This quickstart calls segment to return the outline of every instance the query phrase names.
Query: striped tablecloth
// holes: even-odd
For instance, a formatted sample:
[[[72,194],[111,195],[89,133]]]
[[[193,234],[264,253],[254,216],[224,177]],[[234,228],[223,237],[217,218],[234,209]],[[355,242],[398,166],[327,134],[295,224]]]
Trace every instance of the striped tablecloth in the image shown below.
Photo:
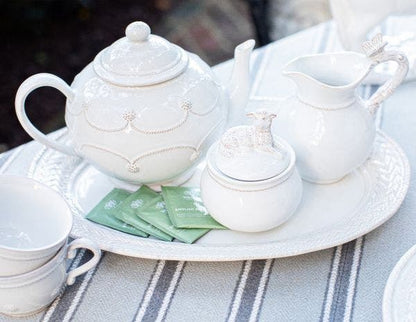
[[[196,262],[158,261],[125,257],[110,253],[105,253],[96,269],[77,279],[45,312],[19,320],[21,321],[180,321],[380,321],[383,290],[389,274],[396,262],[406,250],[416,243],[416,207],[415,183],[413,178],[408,194],[401,208],[395,216],[385,224],[366,236],[334,248],[289,258],[230,262]],[[274,43],[255,52],[253,63],[253,83],[251,97],[283,97],[293,92],[293,85],[280,75],[280,69],[286,62],[298,55],[339,50],[334,24],[325,23]],[[416,163],[416,89],[416,83],[405,83],[386,103],[378,120],[381,127],[403,147],[412,165]],[[37,143],[32,142],[0,157],[0,172],[25,175]],[[225,80],[229,74],[231,67],[229,62],[216,67],[217,73]],[[81,251],[70,265],[74,267],[88,260],[90,254]],[[369,86],[362,89],[364,95],[368,95],[375,89]],[[0,321],[11,320],[0,315]]]

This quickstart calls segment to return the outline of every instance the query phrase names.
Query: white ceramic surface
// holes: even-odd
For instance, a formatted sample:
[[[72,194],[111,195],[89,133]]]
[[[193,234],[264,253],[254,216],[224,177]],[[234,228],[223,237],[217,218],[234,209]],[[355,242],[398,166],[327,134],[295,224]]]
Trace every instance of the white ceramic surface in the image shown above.
[[[73,220],[72,215],[67,203],[57,192],[35,180],[23,177],[7,175],[0,175],[0,276],[8,276],[20,274],[36,269],[53,257],[65,242],[71,230]]]
[[[253,125],[239,126],[229,129],[218,142],[212,145],[207,154],[207,165],[202,174],[200,186],[203,202],[211,216],[220,223],[232,230],[244,232],[256,232],[267,231],[280,225],[289,219],[299,205],[302,195],[302,182],[295,166],[296,158],[293,149],[284,141],[280,138],[271,136],[271,121],[277,115],[264,111],[256,111],[247,115],[253,116],[255,120]]]
[[[84,238],[80,238],[67,245],[66,244],[56,253],[54,257],[45,264],[37,269],[24,274],[8,277],[0,277],[0,313],[13,316],[22,316],[31,314],[39,311],[43,309],[57,297],[65,285],[72,285],[75,281],[76,277],[86,272],[97,265],[101,256],[101,252],[98,246],[90,240]],[[66,259],[75,257],[77,248],[85,248],[93,252],[93,256],[89,261],[67,273]]]
[[[406,252],[393,269],[390,275],[385,288],[383,300],[383,322],[412,322],[416,320],[416,244]]]
[[[279,116],[273,124],[273,132],[290,143],[296,153],[298,170],[302,178],[309,181],[319,183],[331,183],[339,180],[363,163],[370,155],[376,131],[373,119],[375,113],[382,102],[391,95],[404,79],[408,69],[408,61],[402,53],[384,49],[385,44],[380,33],[370,41],[363,44],[367,56],[352,52],[330,53],[302,56],[288,63],[283,70],[283,74],[292,79],[297,86],[297,93],[282,103],[279,112]],[[394,76],[382,86],[366,101],[359,97],[356,90],[370,71],[377,65],[386,61],[394,61],[398,63],[398,67]]]
[[[209,66],[197,56],[186,51],[160,37],[150,34],[150,27],[142,22],[135,22],[126,27],[126,37],[120,39],[97,54],[93,62],[88,65],[75,78],[70,87],[60,78],[50,74],[37,74],[24,81],[17,92],[15,102],[17,117],[24,128],[35,140],[70,155],[79,155],[105,173],[118,179],[133,183],[177,184],[186,179],[190,169],[198,164],[210,146],[224,130],[228,114],[232,120],[238,120],[238,114],[243,114],[249,91],[249,58],[254,45],[253,39],[236,47],[234,71],[227,89],[220,85]],[[54,141],[37,130],[29,120],[25,111],[25,100],[29,93],[42,86],[51,86],[62,92],[67,98],[65,117],[72,143],[67,145]]]
[[[286,257],[315,251],[339,245],[363,235],[374,229],[386,221],[397,211],[405,196],[409,185],[410,175],[408,160],[396,143],[389,138],[382,132],[377,133],[374,149],[369,159],[359,168],[337,183],[329,185],[316,185],[303,182],[303,199],[297,211],[286,223],[270,231],[259,233],[245,233],[230,231],[212,231],[192,245],[175,242],[168,243],[149,238],[140,238],[121,233],[93,223],[83,218],[85,214],[96,205],[99,200],[115,186],[112,180],[78,158],[65,156],[45,147],[41,148],[35,153],[28,175],[41,180],[64,194],[69,202],[74,214],[74,224],[72,232],[73,237],[87,236],[98,244],[102,249],[124,255],[146,258],[173,260],[223,261],[252,259]],[[200,176],[205,165],[201,163],[193,177],[185,184],[189,186],[199,186]],[[60,131],[53,136],[60,137],[61,143],[66,140],[65,131]]]

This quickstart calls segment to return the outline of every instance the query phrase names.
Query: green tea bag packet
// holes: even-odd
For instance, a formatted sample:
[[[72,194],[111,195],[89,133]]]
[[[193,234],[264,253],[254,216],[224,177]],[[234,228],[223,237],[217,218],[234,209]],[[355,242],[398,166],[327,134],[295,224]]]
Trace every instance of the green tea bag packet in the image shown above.
[[[127,191],[119,189],[114,189],[109,193],[87,214],[86,218],[92,221],[97,223],[114,229],[123,232],[138,236],[144,237],[148,237],[148,234],[143,231],[124,222],[114,217],[112,213],[118,208],[122,201],[131,194]]]
[[[164,201],[163,200],[163,196],[159,195],[155,198],[154,198],[142,208],[137,213],[140,218],[146,221],[155,226],[161,230],[177,239],[186,243],[192,243],[207,233],[211,229],[183,229],[174,227],[168,216]]]
[[[135,192],[131,194],[114,210],[113,215],[120,220],[141,230],[152,236],[162,240],[168,241],[172,241],[173,237],[140,218],[137,213],[141,209],[147,205],[151,200],[159,196],[159,194],[153,191],[149,188],[145,186],[142,186]]]
[[[162,195],[165,202],[169,217],[174,226],[178,228],[198,228],[221,229],[228,229],[223,226],[212,218],[209,214],[202,201],[199,188],[189,187],[162,187]]]

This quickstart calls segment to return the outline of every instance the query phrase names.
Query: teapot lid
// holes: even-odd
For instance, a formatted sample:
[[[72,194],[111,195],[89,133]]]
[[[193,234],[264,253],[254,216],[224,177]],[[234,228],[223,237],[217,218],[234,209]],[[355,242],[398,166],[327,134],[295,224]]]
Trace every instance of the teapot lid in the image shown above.
[[[254,181],[265,180],[279,175],[285,171],[290,165],[290,154],[286,147],[279,138],[273,138],[271,131],[271,125],[272,119],[277,116],[266,111],[255,111],[257,112],[246,114],[250,117],[254,118],[254,124],[250,126],[237,126],[227,130],[220,140],[218,146],[216,153],[214,155],[216,166],[223,174],[234,179],[245,181]]]
[[[161,37],[151,34],[151,29],[146,23],[137,21],[128,25],[125,31],[126,36],[118,40],[108,47],[102,50],[95,58],[93,64],[95,72],[102,78],[114,84],[124,86],[142,86],[151,85],[163,82],[173,78],[183,72],[187,65],[188,61],[188,56],[184,50],[178,46],[173,44]]]

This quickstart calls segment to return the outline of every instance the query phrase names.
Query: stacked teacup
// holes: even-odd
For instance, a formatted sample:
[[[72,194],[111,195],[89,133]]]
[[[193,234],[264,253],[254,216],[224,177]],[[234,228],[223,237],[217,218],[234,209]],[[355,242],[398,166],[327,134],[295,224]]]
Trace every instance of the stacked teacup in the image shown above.
[[[101,254],[99,247],[89,240],[84,238],[74,240],[68,246],[68,236],[72,227],[72,214],[65,200],[56,192],[47,186],[28,178],[2,175],[0,179],[0,313],[15,316],[28,315],[42,310],[52,302],[66,286],[74,283],[76,276],[84,273],[95,266],[99,261]],[[72,271],[67,272],[67,259],[74,258],[78,248],[85,248],[92,251],[94,255],[91,260]]]

